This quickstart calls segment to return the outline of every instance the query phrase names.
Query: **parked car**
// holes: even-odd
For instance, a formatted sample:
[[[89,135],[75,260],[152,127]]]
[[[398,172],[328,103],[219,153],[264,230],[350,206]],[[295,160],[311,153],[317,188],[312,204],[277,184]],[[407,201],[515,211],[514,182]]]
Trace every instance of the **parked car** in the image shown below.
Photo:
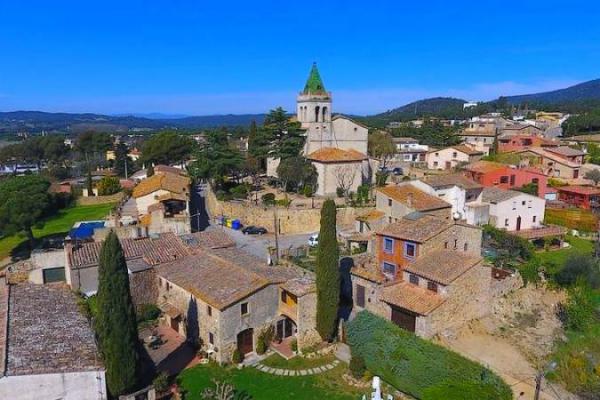
[[[314,247],[318,246],[318,241],[319,235],[320,234],[316,233],[312,235],[311,235],[308,240],[308,243],[310,247]]]
[[[393,175],[398,176],[403,175],[403,169],[399,167],[396,167],[395,169],[394,167],[392,171]]]
[[[267,232],[266,228],[257,226],[251,226],[253,225],[242,228],[242,232],[243,234],[247,234],[252,235],[256,234],[261,235],[266,234]]]

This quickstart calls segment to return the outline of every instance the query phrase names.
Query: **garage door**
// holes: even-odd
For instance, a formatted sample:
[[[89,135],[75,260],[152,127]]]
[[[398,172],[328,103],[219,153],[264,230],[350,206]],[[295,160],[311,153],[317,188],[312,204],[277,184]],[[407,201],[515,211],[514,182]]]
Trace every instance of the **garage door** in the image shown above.
[[[392,309],[391,318],[394,323],[402,328],[411,332],[415,332],[416,320],[416,314],[415,314],[403,309],[393,307]]]

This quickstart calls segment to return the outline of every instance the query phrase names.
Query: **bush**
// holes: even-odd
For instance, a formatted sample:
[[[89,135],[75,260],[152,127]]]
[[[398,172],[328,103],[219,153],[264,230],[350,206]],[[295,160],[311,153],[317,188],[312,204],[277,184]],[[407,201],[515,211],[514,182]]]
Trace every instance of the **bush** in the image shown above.
[[[349,368],[351,374],[354,378],[359,379],[363,378],[364,376],[366,371],[366,367],[364,359],[360,356],[356,355],[353,355],[350,361]]]
[[[595,309],[594,298],[594,293],[586,283],[580,281],[577,285],[569,289],[569,293],[568,300],[562,311],[559,315],[566,328],[575,331],[584,331],[596,324],[600,323],[600,317],[599,312]]]
[[[236,348],[233,353],[232,356],[232,362],[236,364],[240,364],[243,360],[244,359],[243,356],[239,350],[239,349]]]
[[[302,190],[302,194],[307,197],[312,197],[314,193],[312,185],[305,185]]]
[[[286,196],[284,199],[277,200],[276,199],[275,204],[282,207],[289,207],[291,203],[291,199],[288,198],[287,195]]]
[[[155,389],[158,393],[162,393],[166,391],[169,387],[169,379],[168,375],[164,372],[161,372],[153,381],[153,385]]]
[[[376,186],[381,187],[385,186],[388,178],[389,173],[378,171],[376,174]]]
[[[256,349],[257,354],[261,355],[265,353],[274,337],[274,330],[273,326],[269,326],[269,327],[261,331],[259,335],[258,334]]]
[[[263,195],[262,194],[261,199],[263,205],[267,206],[271,206],[275,204],[275,194],[271,193],[267,193]]]
[[[230,194],[236,199],[246,199],[249,191],[249,187],[245,184],[241,184],[230,189]]]
[[[587,282],[591,287],[595,289],[600,287],[600,267],[597,261],[592,255],[576,253],[570,255],[566,260],[564,265],[562,268],[554,277],[555,282],[559,285],[564,287],[574,285],[577,281],[581,279]]]
[[[116,177],[104,176],[97,185],[98,191],[98,195],[105,196],[115,194],[121,191],[120,180]]]
[[[428,387],[445,384],[449,385],[468,384],[493,393],[491,399],[512,400],[512,392],[509,386],[498,376],[481,365],[440,346],[424,340],[409,332],[400,328],[391,322],[362,310],[348,325],[347,343],[351,346],[353,356],[363,356],[367,369],[399,390],[418,398],[423,398]]]
[[[339,187],[337,187],[336,190],[336,194],[338,198],[340,198],[344,197],[344,192],[345,192],[343,188]]]
[[[510,257],[519,257],[525,260],[528,260],[532,258],[534,254],[534,246],[525,239],[496,228],[490,225],[486,225],[483,229],[485,235],[491,238],[495,245],[496,248],[506,251]]]
[[[160,315],[161,311],[156,305],[152,304],[142,304],[138,310],[137,315],[137,322],[147,321],[151,321],[157,319]]]
[[[293,352],[297,352],[298,350],[298,343],[296,338],[293,338],[290,344],[291,348],[291,349]]]

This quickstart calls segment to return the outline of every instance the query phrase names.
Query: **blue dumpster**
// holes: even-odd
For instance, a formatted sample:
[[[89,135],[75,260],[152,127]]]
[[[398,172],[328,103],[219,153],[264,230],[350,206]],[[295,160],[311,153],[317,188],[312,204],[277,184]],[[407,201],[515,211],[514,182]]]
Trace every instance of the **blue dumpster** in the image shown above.
[[[241,221],[237,219],[234,219],[231,225],[232,229],[237,230],[239,230],[241,227]]]

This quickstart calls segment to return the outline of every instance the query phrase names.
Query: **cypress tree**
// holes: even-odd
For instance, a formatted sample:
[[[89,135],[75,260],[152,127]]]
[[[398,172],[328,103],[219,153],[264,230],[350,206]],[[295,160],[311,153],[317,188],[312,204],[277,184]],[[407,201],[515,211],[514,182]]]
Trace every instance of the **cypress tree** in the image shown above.
[[[319,243],[317,251],[316,268],[317,308],[317,330],[323,339],[330,341],[335,337],[340,291],[339,252],[336,234],[336,207],[334,201],[330,199],[324,202],[321,212]]]
[[[92,177],[91,172],[91,166],[88,170],[86,180],[86,187],[88,194],[90,197],[94,196],[93,189]]]
[[[123,250],[115,232],[111,231],[102,245],[99,262],[99,284],[97,298],[98,310],[95,325],[106,370],[106,379],[109,392],[115,397],[136,388],[140,363],[139,345],[135,311],[130,292],[128,273]]]

